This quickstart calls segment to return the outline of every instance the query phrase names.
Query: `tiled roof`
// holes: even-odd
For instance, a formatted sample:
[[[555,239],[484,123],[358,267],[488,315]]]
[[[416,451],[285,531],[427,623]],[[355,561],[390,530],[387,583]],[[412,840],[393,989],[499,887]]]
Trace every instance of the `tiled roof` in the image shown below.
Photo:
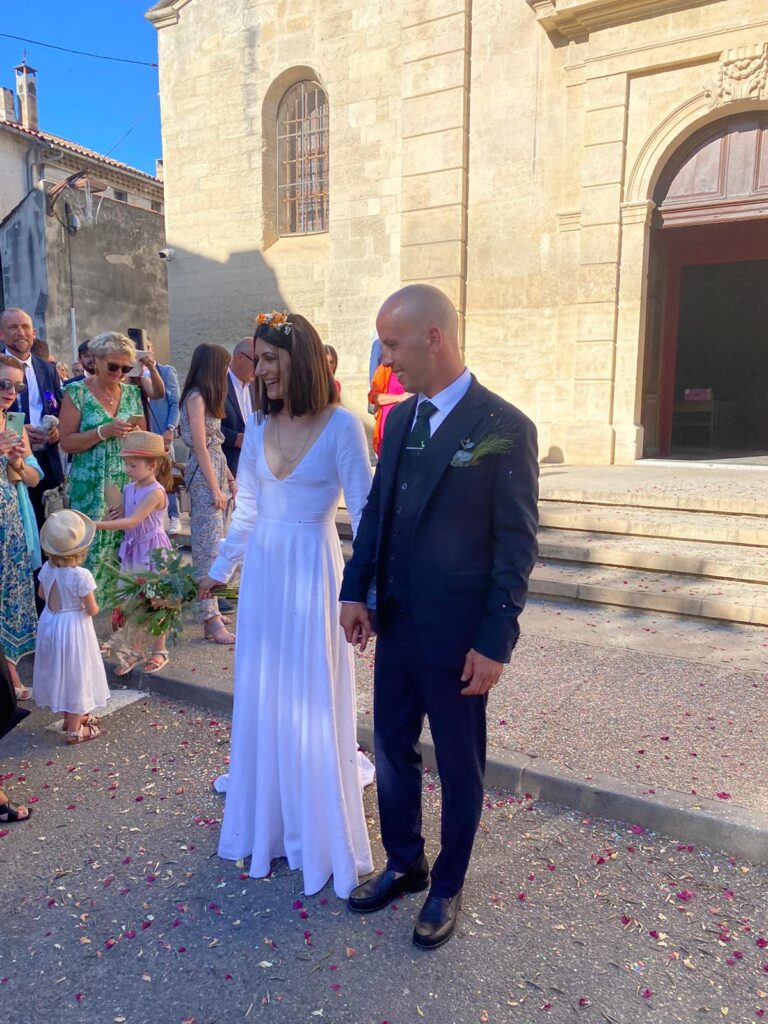
[[[44,131],[25,127],[18,123],[0,119],[0,130],[8,130],[14,133],[57,146],[64,150],[97,162],[121,172],[144,179],[148,184],[153,184],[162,189],[162,182],[152,175],[131,166],[102,155],[78,144]]]

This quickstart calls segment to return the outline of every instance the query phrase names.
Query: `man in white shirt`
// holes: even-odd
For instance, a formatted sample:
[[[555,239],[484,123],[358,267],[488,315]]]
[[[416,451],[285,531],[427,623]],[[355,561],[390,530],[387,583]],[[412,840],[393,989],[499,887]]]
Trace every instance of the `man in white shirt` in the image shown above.
[[[221,423],[224,438],[223,449],[230,471],[236,476],[246,423],[254,410],[253,384],[255,377],[255,364],[252,338],[244,338],[239,341],[234,349],[228,373],[228,388],[225,406],[225,416]]]
[[[29,490],[30,498],[39,526],[43,523],[43,495],[46,490],[54,488],[63,481],[63,472],[58,448],[59,432],[57,427],[47,430],[39,427],[45,415],[58,415],[62,396],[62,385],[54,364],[32,354],[32,346],[35,340],[35,331],[31,317],[24,310],[17,308],[8,308],[0,316],[0,340],[5,353],[19,360],[24,366],[26,389],[12,407],[25,413],[27,434],[43,473],[43,478],[37,486]]]

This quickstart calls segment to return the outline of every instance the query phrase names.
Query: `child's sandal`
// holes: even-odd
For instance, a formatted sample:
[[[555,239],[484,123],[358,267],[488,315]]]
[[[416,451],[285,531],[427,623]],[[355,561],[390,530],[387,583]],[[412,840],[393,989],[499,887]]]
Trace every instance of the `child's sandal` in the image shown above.
[[[153,674],[163,669],[169,662],[169,654],[167,650],[152,652],[152,653],[143,666],[143,672],[147,674]]]
[[[103,730],[94,722],[86,722],[80,726],[77,730],[68,732],[67,735],[67,745],[74,745],[93,740],[105,734]],[[86,729],[88,730],[88,735],[83,734]]]
[[[116,669],[114,674],[119,677],[127,676],[142,659],[142,653],[133,651],[128,653],[124,656],[120,657],[120,667]]]

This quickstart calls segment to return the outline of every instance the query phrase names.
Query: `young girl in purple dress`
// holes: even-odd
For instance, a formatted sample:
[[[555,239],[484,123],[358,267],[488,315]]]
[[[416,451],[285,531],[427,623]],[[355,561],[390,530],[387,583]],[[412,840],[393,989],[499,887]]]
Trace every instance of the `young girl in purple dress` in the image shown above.
[[[110,507],[110,518],[97,524],[98,530],[124,530],[124,538],[119,550],[120,566],[129,573],[156,568],[151,554],[158,549],[171,549],[172,545],[164,529],[164,524],[168,502],[167,488],[172,482],[170,462],[165,451],[163,439],[160,435],[142,431],[133,431],[126,437],[121,453],[130,482],[123,490],[122,507]],[[169,660],[165,635],[152,638],[152,651],[143,665],[144,673],[154,673],[165,667]],[[135,649],[119,654],[121,665],[115,675],[126,675],[145,657],[141,651]],[[138,647],[137,638],[133,637],[134,648]]]

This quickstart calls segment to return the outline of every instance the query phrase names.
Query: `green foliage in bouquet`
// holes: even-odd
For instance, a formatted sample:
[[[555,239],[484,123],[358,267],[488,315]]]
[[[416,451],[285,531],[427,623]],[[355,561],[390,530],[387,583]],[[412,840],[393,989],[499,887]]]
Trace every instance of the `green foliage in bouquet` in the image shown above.
[[[198,584],[191,567],[183,562],[181,552],[158,549],[152,552],[153,568],[142,572],[126,572],[114,558],[105,562],[106,580],[102,593],[103,602],[115,609],[112,620],[114,629],[130,627],[148,632],[152,636],[168,635],[168,641],[173,642],[183,627],[183,608],[197,598]],[[237,599],[237,589],[217,588],[216,594]]]

